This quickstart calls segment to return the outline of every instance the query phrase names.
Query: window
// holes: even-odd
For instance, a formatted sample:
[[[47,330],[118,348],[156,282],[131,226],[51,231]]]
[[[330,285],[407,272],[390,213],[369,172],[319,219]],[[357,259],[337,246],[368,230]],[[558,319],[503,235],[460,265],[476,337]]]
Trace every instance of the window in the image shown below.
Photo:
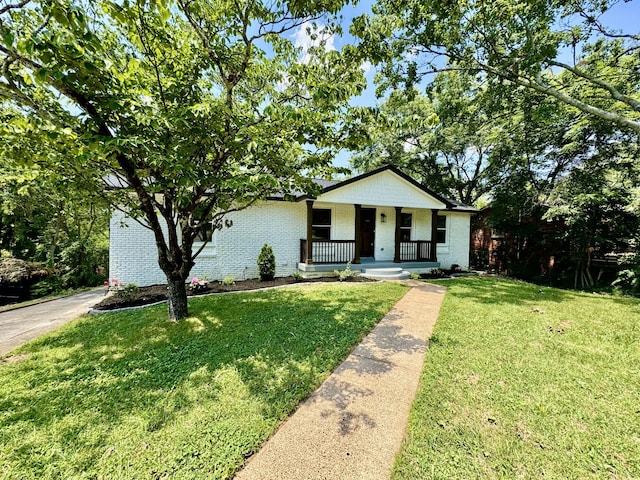
[[[199,231],[194,240],[195,243],[211,242],[213,238],[213,230],[214,232],[213,226],[211,222],[206,222],[199,226]]]
[[[313,209],[312,227],[313,239],[316,240],[330,240],[331,236],[331,209]]]
[[[410,241],[411,239],[412,217],[412,213],[401,213],[400,226],[400,240],[404,242],[406,241]]]
[[[446,221],[447,217],[445,216],[438,216],[437,219],[437,233],[436,235],[437,243],[441,244],[446,243]]]

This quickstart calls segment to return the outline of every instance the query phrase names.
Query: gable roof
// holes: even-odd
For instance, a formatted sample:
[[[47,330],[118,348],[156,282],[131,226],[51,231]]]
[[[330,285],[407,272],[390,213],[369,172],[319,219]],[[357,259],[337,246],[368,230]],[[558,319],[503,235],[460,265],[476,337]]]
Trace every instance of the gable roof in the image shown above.
[[[316,184],[321,187],[321,191],[317,197],[313,197],[301,192],[292,192],[288,194],[276,194],[268,197],[267,200],[274,200],[278,201],[291,200],[298,202],[309,199],[314,200],[323,195],[357,183],[384,172],[391,172],[420,191],[426,194],[435,200],[445,205],[446,211],[453,211],[475,213],[480,211],[473,207],[443,196],[424,186],[411,177],[394,166],[386,165],[366,173],[355,176],[345,180],[331,180],[315,178],[311,180]],[[104,180],[108,188],[116,190],[120,189],[129,188],[126,180],[119,176],[115,175],[107,175]]]
[[[421,184],[414,179],[403,172],[396,167],[389,165],[385,165],[369,172],[359,175],[343,181],[337,181],[314,179],[314,182],[321,186],[322,189],[318,197],[330,192],[335,191],[387,171],[393,173],[419,190],[445,205],[447,210],[451,211],[470,212],[477,212],[477,209],[459,202],[442,196]],[[310,199],[318,198],[303,194],[294,194],[295,201],[300,201]]]

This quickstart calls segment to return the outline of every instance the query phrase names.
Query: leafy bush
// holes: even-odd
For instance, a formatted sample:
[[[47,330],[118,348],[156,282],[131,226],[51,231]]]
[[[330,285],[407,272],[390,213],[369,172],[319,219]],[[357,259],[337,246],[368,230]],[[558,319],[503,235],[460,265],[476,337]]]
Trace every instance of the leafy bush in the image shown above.
[[[420,275],[417,273],[414,272],[410,273],[410,279],[414,280],[418,280],[420,279]]]
[[[104,279],[104,275],[98,273],[99,267],[107,264],[108,252],[108,247],[91,240],[84,241],[74,241],[63,248],[60,253],[60,260],[59,267],[62,272],[61,279],[64,287],[69,288],[75,288],[83,286],[93,286],[101,284]]]
[[[296,283],[302,280],[303,278],[301,274],[297,271],[295,271],[292,273],[292,277]]]
[[[139,291],[138,285],[131,283],[121,287],[116,291],[115,295],[119,298],[126,301],[130,301],[134,299],[138,295]]]
[[[630,268],[623,270],[619,272],[616,280],[611,285],[623,293],[636,296],[640,296],[640,254],[630,261]]]
[[[18,259],[10,258],[0,260],[0,281],[2,282],[14,284],[26,284],[30,279],[31,275],[28,262]]]
[[[340,281],[346,281],[358,275],[356,274],[358,273],[353,272],[351,268],[351,262],[348,262],[346,267],[343,271],[335,270],[334,272]]]
[[[54,275],[51,275],[36,283],[30,287],[30,298],[37,298],[52,294],[63,290],[62,281],[59,277]]]
[[[230,277],[226,277],[219,283],[222,285],[228,286],[233,285],[235,285],[235,281],[234,278],[229,276]]]
[[[266,244],[262,248],[259,255],[257,260],[259,272],[259,277],[260,281],[266,281],[273,280],[275,276],[276,269],[276,265],[275,256],[272,247]]]

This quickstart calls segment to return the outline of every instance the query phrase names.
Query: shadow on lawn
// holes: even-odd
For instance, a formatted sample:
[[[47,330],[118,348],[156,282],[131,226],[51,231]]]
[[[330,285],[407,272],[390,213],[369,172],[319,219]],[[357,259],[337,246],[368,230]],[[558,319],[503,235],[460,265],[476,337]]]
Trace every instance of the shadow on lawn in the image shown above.
[[[180,393],[180,387],[184,382],[206,383],[208,397],[217,395],[216,372],[225,367],[233,366],[253,396],[259,398],[267,418],[282,419],[303,399],[335,365],[335,359],[345,357],[352,345],[381,317],[386,301],[378,296],[361,303],[356,290],[344,288],[333,292],[331,297],[313,298],[302,291],[284,290],[220,297],[190,299],[191,319],[177,323],[166,322],[164,305],[143,310],[85,318],[73,327],[30,344],[24,349],[35,352],[31,358],[14,365],[25,380],[18,390],[5,395],[0,404],[0,430],[24,420],[38,428],[46,428],[72,412],[95,424],[105,424],[104,435],[108,435],[109,426],[118,423],[125,417],[138,415],[145,419],[147,431],[158,430],[182,410],[191,407],[197,400]],[[170,408],[158,408],[159,403],[171,394],[174,398]],[[58,356],[55,349],[71,349]]]

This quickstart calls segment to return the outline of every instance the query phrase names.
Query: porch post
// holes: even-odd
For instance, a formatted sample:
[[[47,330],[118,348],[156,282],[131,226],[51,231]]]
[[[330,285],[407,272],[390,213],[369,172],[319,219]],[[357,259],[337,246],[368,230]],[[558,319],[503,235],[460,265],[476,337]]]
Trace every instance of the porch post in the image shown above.
[[[395,219],[395,246],[394,259],[394,263],[401,263],[400,247],[401,237],[401,215],[402,207],[395,207],[396,218]]]
[[[431,261],[436,262],[437,260],[437,233],[438,209],[432,209],[431,228],[431,251],[430,253]]]
[[[307,218],[306,241],[306,255],[307,259],[306,262],[308,265],[313,264],[313,231],[312,227],[313,219],[313,208],[314,200],[306,200],[307,210]]]
[[[355,256],[353,262],[355,264],[360,264],[361,262],[360,255],[361,257],[361,232],[360,228],[361,218],[361,204],[354,204],[355,210],[355,233],[354,237],[355,239]]]

